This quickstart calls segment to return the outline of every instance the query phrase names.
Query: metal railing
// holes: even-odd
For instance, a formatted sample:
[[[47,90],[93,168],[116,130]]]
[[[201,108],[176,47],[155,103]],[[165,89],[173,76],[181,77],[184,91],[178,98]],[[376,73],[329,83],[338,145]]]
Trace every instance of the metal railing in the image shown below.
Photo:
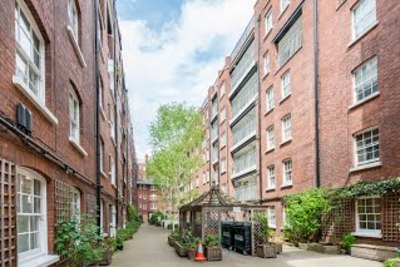
[[[256,17],[254,16],[253,16],[242,34],[242,35],[237,43],[230,56],[233,61],[237,56],[238,56],[239,52],[251,33],[253,29],[255,26]]]

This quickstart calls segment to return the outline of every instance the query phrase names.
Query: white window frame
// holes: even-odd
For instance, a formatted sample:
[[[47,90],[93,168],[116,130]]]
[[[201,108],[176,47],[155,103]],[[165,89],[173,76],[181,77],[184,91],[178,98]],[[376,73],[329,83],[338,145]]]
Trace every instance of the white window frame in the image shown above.
[[[73,32],[75,38],[78,44],[79,36],[79,14],[77,5],[76,0],[69,0],[68,7],[68,15],[69,23]]]
[[[99,150],[100,158],[100,171],[103,172],[104,172],[104,142],[101,138],[100,141],[100,152]]]
[[[226,145],[227,137],[226,132],[225,131],[221,133],[221,148],[225,146]]]
[[[355,163],[356,167],[362,166],[375,163],[380,161],[380,132],[378,127],[373,127],[362,131],[355,134],[354,135],[354,151]],[[368,160],[362,161],[360,163],[358,155],[359,150],[365,150],[376,145],[378,146],[377,150],[378,152],[378,156],[379,157]],[[364,146],[360,148],[359,147],[357,143],[357,137],[361,135],[365,136],[364,135],[369,132],[370,132],[371,136],[371,142],[368,144],[372,144],[369,146],[364,145]],[[378,139],[377,144],[373,142],[374,137],[373,133],[374,131],[378,131],[377,137]],[[363,138],[363,143],[365,142]],[[372,151],[376,151],[376,149],[374,150]]]
[[[378,62],[377,57],[373,57],[358,67],[352,72],[353,76],[353,90],[354,102],[355,104],[364,102],[365,101],[379,93],[378,74]],[[361,75],[360,81],[357,81],[357,75]],[[362,95],[362,98],[358,99],[359,91]],[[369,77],[365,77],[365,72],[369,73]],[[370,90],[370,92],[367,96],[366,91]],[[368,86],[368,88],[365,87]]]
[[[269,75],[270,69],[270,65],[269,54],[268,52],[264,54],[263,59],[263,65],[264,75],[265,77],[268,73]]]
[[[72,191],[73,198],[71,204],[73,217],[75,215],[79,222],[80,221],[81,209],[81,194],[79,190],[75,188],[73,188]]]
[[[16,39],[16,49],[15,53],[16,57],[16,67],[14,79],[14,83],[21,84],[25,94],[27,94],[31,100],[38,103],[39,106],[45,106],[45,43],[40,31],[29,9],[23,1],[17,0],[16,3],[15,12],[19,15],[15,19],[16,27],[15,37]],[[21,29],[19,21],[22,13],[29,24],[28,32],[30,43],[29,52],[25,51],[19,41],[21,38]],[[39,85],[34,89],[38,91],[36,93],[30,89],[30,71],[33,71],[38,77]],[[26,73],[22,74],[18,72],[18,58],[25,62],[26,68]],[[34,35],[39,40],[39,51],[36,50],[32,44]],[[39,58],[38,67],[34,62],[34,53],[37,53]]]
[[[282,14],[286,9],[287,9],[290,4],[290,0],[280,0],[280,10]]]
[[[275,107],[274,90],[273,86],[272,86],[267,90],[266,95],[266,102],[267,112],[271,110]]]
[[[222,123],[223,122],[226,120],[226,107],[224,107],[226,106],[222,107],[221,112],[220,122]]]
[[[221,98],[225,95],[226,91],[225,83],[222,83],[221,87],[220,88],[220,98]]]
[[[275,148],[275,133],[274,126],[272,125],[268,127],[266,131],[267,131],[267,151],[269,151]]]
[[[269,206],[267,210],[268,216],[268,226],[271,228],[276,228],[276,210],[275,206]]]
[[[18,252],[18,266],[25,264],[29,266],[29,262],[37,259],[48,254],[47,225],[47,193],[46,180],[42,176],[35,172],[29,169],[21,168],[17,168],[17,179],[18,183],[17,190],[18,191],[17,196],[17,215],[17,222],[19,216],[30,216],[30,214],[33,216],[39,216],[38,237],[39,247],[33,250],[22,252]],[[22,194],[31,198],[34,196],[33,190],[34,184],[34,180],[40,181],[40,188],[41,192],[40,197],[41,213],[26,213],[21,212],[22,210]],[[32,182],[32,188],[31,186],[32,194],[27,195],[21,192],[19,185],[21,181],[21,176],[29,177]],[[19,235],[17,226],[17,236]],[[29,222],[30,225],[30,219]]]
[[[291,159],[287,159],[282,162],[283,178],[283,186],[288,186],[293,184],[292,170],[293,168],[292,161]],[[287,163],[288,165],[291,168],[287,168]]]
[[[380,227],[382,227],[382,222],[381,224],[382,216],[382,200],[383,199],[378,196],[369,196],[365,197],[362,197],[357,199],[355,204],[356,214],[355,212],[356,220],[356,232],[352,234],[357,236],[374,237],[381,237],[382,235],[381,229],[364,229],[360,228],[359,200],[363,200],[372,199],[377,200],[375,199],[380,199],[380,213],[366,213],[368,212],[363,213],[367,216],[370,215],[376,216],[380,216]],[[377,223],[378,221],[376,220],[373,222]],[[366,223],[368,220],[367,218]]]
[[[268,185],[268,189],[275,189],[276,187],[276,179],[275,166],[273,165],[271,165],[267,167]]]
[[[227,158],[225,157],[224,156],[221,160],[221,173],[223,173],[227,171]]]
[[[284,73],[281,78],[281,98],[282,100],[286,98],[290,95],[291,95],[292,91],[291,84],[291,76],[289,71],[288,71]]]
[[[291,115],[290,113],[288,114],[282,118],[282,143],[284,143],[291,140],[292,138],[292,122]]]
[[[75,143],[80,144],[80,107],[79,100],[75,91],[71,89],[69,95],[69,107],[70,127],[70,140],[73,140]]]
[[[351,11],[352,13],[352,36],[353,40],[355,40],[360,37],[362,36],[377,23],[376,1],[377,0],[359,0],[357,4],[353,7]],[[355,14],[359,8],[363,8],[362,6],[363,4],[367,4],[365,5],[372,4],[371,8],[368,13],[364,14],[362,18],[358,21],[356,21],[356,14]],[[369,16],[371,11],[373,16],[370,22],[366,25],[359,31],[356,30],[357,24],[366,19],[367,19],[368,14]]]
[[[272,13],[272,9],[270,9],[266,14],[264,18],[265,20],[265,35],[266,35],[272,30],[273,26],[273,20]]]

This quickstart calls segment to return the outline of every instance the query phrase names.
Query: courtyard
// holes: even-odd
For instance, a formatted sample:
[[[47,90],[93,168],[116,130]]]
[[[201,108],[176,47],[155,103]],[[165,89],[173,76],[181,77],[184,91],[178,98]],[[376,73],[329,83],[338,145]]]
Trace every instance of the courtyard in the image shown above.
[[[284,253],[277,258],[273,259],[263,259],[255,257],[246,256],[223,249],[223,261],[219,262],[212,262],[198,263],[189,261],[187,258],[181,258],[175,253],[174,249],[167,244],[168,231],[161,228],[143,224],[139,230],[134,236],[133,239],[125,243],[123,251],[115,253],[113,257],[112,267],[117,267],[134,266],[138,267],[159,266],[178,267],[195,266],[202,264],[206,266],[235,267],[239,267],[250,266],[255,267],[259,266],[280,267],[315,267],[319,266],[330,267],[379,267],[384,265],[382,263],[360,259],[343,255],[327,255],[308,251],[304,251],[291,247],[284,247]]]

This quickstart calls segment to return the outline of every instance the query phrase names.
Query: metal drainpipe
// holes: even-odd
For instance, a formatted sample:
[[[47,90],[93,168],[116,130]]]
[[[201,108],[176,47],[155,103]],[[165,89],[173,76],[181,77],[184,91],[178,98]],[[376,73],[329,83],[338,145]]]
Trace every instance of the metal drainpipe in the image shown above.
[[[319,46],[318,37],[319,39],[318,32],[318,0],[314,0],[313,15],[313,33],[314,45],[313,43],[314,49],[314,79],[315,101],[315,127],[316,143],[315,141],[316,149],[316,186],[318,189],[321,185],[320,170],[320,126],[319,119],[320,115],[319,110]]]
[[[95,134],[96,142],[95,150],[96,158],[96,190],[97,218],[97,222],[99,234],[101,233],[101,228],[100,230],[101,224],[101,191],[102,185],[101,187],[100,154],[100,145],[101,147],[100,140],[100,107],[99,103],[100,99],[99,80],[99,39],[98,32],[99,24],[98,26],[99,14],[98,12],[99,6],[98,0],[94,0],[94,14],[95,36],[94,41],[95,59],[94,70],[95,76],[96,104],[95,102],[96,111],[95,120],[96,130]]]
[[[210,189],[212,185],[212,157],[211,159],[212,153],[212,149],[211,151],[212,145],[212,130],[211,126],[212,106],[212,101],[208,101],[208,111],[209,117],[208,115],[209,128],[208,126],[209,134],[209,180],[209,185]],[[209,96],[206,97],[209,99]]]
[[[261,106],[261,91],[260,66],[260,62],[259,57],[261,54],[261,40],[260,35],[261,37],[260,24],[261,16],[258,16],[257,23],[258,42],[257,51],[258,51],[257,56],[257,65],[258,87],[258,101],[257,99],[258,105],[258,137],[259,159],[259,185],[260,203],[262,203],[263,184],[262,175],[262,150],[261,146],[262,142],[262,138],[261,115],[262,111]]]
[[[116,228],[118,228],[119,222],[119,167],[118,169],[119,163],[119,142],[118,127],[119,129],[118,120],[118,80],[116,74],[118,70],[117,65],[117,58],[116,49],[117,41],[116,21],[117,17],[116,10],[116,1],[114,0],[113,3],[113,14],[112,23],[114,39],[113,53],[114,61],[114,98],[115,102],[114,109],[114,119],[115,125],[114,123],[115,139],[116,144],[115,149],[115,165],[116,187],[115,191],[116,213]]]

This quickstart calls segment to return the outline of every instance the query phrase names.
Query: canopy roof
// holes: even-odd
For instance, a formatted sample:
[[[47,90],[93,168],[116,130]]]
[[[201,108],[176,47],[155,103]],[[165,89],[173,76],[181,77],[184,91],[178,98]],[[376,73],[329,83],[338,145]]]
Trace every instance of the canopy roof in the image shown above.
[[[246,202],[242,202],[230,196],[222,191],[218,185],[213,185],[209,191],[205,192],[191,202],[181,206],[179,210],[182,211],[188,210],[205,207],[249,207],[247,208],[256,207],[261,207],[260,205],[247,203]]]

